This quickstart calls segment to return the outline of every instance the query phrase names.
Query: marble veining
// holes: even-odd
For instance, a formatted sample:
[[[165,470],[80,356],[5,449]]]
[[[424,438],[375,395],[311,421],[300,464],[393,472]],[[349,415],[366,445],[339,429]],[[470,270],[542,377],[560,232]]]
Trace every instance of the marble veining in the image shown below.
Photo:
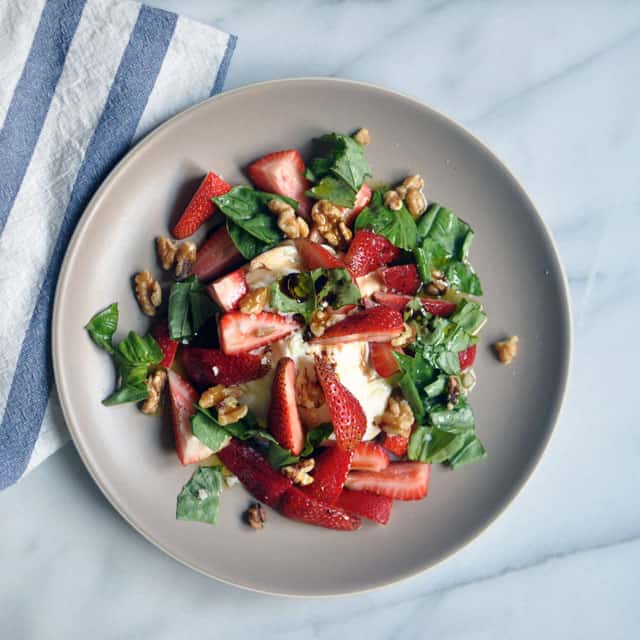
[[[200,635],[276,638],[498,638],[633,638],[640,623],[640,503],[636,498],[640,479],[640,441],[634,397],[636,371],[640,270],[635,254],[640,228],[640,5],[635,1],[577,2],[374,1],[151,0],[150,4],[176,11],[236,33],[240,38],[226,88],[273,78],[308,75],[330,75],[368,81],[416,96],[463,123],[486,142],[523,182],[552,231],[566,269],[571,291],[574,328],[574,356],[567,400],[549,450],[517,501],[487,532],[453,558],[424,575],[378,592],[334,600],[290,600],[256,595],[213,582],[175,563],[138,536],[108,505],[86,473],[70,444],[14,487],[0,494],[3,516],[0,528],[0,626],[8,638],[92,637],[170,638]]]

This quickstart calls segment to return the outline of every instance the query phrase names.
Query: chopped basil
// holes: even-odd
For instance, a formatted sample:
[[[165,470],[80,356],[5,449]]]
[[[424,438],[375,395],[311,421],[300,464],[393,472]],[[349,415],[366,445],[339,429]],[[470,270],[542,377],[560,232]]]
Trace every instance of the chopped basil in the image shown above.
[[[177,498],[176,519],[180,520],[197,521],[212,524],[216,523],[219,506],[219,497],[223,487],[220,466],[214,467],[199,467],[194,473],[190,480],[185,484]]]
[[[484,313],[480,304],[470,300],[462,300],[458,306],[455,313],[450,317],[450,321],[456,324],[469,334],[476,334],[485,323],[487,318],[486,314]]]
[[[102,311],[94,315],[85,327],[89,335],[96,345],[111,354],[115,351],[112,343],[112,339],[118,325],[119,314],[117,303],[114,303]]]
[[[293,456],[289,450],[281,446],[276,442],[272,442],[269,446],[267,453],[268,460],[272,467],[278,469],[284,466],[295,464],[300,461],[301,457],[309,457],[317,447],[332,434],[333,428],[331,424],[324,423],[307,432],[304,448],[299,456]]]
[[[194,336],[198,331],[215,313],[218,308],[206,292],[204,285],[198,280],[197,276],[193,275],[185,280],[174,282],[171,288],[169,299],[168,321],[170,338],[174,340],[187,340]]]

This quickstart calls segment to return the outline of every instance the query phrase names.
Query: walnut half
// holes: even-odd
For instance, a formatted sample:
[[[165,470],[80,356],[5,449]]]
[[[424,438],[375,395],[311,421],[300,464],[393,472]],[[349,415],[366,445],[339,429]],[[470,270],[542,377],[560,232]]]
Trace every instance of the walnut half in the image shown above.
[[[134,277],[135,295],[141,309],[144,314],[150,316],[155,316],[157,309],[162,304],[162,290],[159,284],[149,271],[146,270],[139,273]]]
[[[509,339],[498,341],[493,345],[498,358],[502,364],[507,365],[511,363],[516,356],[518,351],[518,336],[511,336]]]
[[[155,414],[159,409],[162,393],[166,385],[167,379],[167,372],[163,369],[159,369],[147,378],[146,384],[149,395],[145,401],[141,404],[141,411],[148,415]]]
[[[384,412],[374,420],[378,427],[390,435],[401,435],[408,438],[411,434],[411,429],[414,422],[414,415],[408,403],[401,396],[394,394],[389,399]]]
[[[315,468],[315,461],[313,458],[309,458],[292,465],[285,466],[281,469],[281,473],[290,479],[291,479],[294,484],[302,486],[306,486],[313,483],[314,479],[309,473]]]

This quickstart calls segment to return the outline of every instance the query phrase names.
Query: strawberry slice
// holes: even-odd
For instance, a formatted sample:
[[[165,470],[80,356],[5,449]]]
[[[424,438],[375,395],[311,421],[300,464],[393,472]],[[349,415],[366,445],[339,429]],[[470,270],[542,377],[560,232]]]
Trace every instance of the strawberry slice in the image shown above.
[[[198,394],[190,384],[169,368],[168,373],[169,393],[171,408],[172,424],[177,454],[182,464],[186,465],[201,461],[212,455],[212,451],[193,435],[190,418],[195,412],[194,404],[198,399]]]
[[[390,518],[393,502],[391,498],[366,492],[354,491],[344,489],[335,504],[346,512],[363,517],[381,524],[387,524]]]
[[[378,375],[382,377],[389,377],[398,372],[400,368],[393,354],[394,349],[389,342],[369,342],[369,350],[371,363]]]
[[[302,238],[295,241],[295,244],[302,261],[305,270],[310,270],[318,268],[324,268],[328,269],[335,268],[345,268],[345,264],[335,256],[322,246],[305,238]]]
[[[192,268],[192,273],[196,275],[201,281],[209,281],[219,276],[242,263],[244,259],[237,249],[230,237],[225,226],[222,226],[213,233],[206,241],[198,251],[196,260]]]
[[[241,299],[247,294],[249,290],[245,277],[245,272],[243,268],[240,268],[209,284],[206,289],[209,295],[220,308],[225,311],[230,311],[237,308]]]
[[[399,500],[417,500],[426,497],[428,489],[430,465],[419,462],[392,462],[384,471],[376,472],[355,471],[348,474],[345,487],[355,491],[365,491]]]
[[[318,455],[313,473],[314,482],[301,490],[312,497],[328,504],[333,504],[341,493],[354,455],[354,451],[346,451],[336,445],[325,449]]]
[[[345,257],[345,262],[351,273],[354,278],[363,276],[392,261],[398,257],[400,253],[399,249],[390,243],[388,239],[369,230],[358,230],[355,234]]]
[[[178,341],[171,340],[169,336],[168,322],[165,318],[156,322],[152,327],[150,331],[151,335],[156,341],[160,347],[163,353],[163,358],[158,367],[169,368],[172,366],[179,345]]]
[[[407,294],[411,295],[415,294],[420,286],[420,278],[419,278],[416,265],[412,264],[406,264],[382,269],[381,273],[383,281],[387,287],[401,294]]]
[[[342,385],[329,361],[315,355],[315,367],[318,379],[321,385],[330,413],[338,445],[347,450],[354,449],[361,440],[366,430],[366,417],[360,403],[347,388]]]
[[[176,224],[171,231],[172,235],[176,238],[183,239],[193,234],[203,223],[214,215],[216,207],[211,198],[222,195],[230,191],[231,186],[213,172],[209,172],[204,178],[197,190]]]
[[[290,318],[273,313],[263,312],[256,314],[245,314],[237,311],[233,311],[223,315],[220,320],[219,325],[220,342],[223,352],[227,354],[235,354],[250,351],[281,339],[293,331],[300,328],[299,323]]]
[[[281,499],[280,512],[286,517],[304,523],[338,530],[351,531],[361,528],[361,521],[359,517],[349,514],[345,511],[317,500],[295,488],[290,488]]]
[[[270,153],[251,164],[248,168],[249,177],[255,186],[260,190],[291,198],[298,202],[298,213],[308,219],[311,206],[311,202],[305,191],[310,188],[310,184],[304,176],[305,164],[299,152],[293,148]]]
[[[370,309],[366,309],[353,313],[341,321],[327,328],[322,336],[313,338],[312,342],[319,344],[335,344],[358,341],[381,342],[387,342],[401,334],[404,327],[402,316],[399,312],[384,306],[378,306]]]
[[[346,223],[351,224],[357,216],[370,202],[372,195],[372,189],[364,182],[357,194],[354,206],[350,209],[344,209]]]
[[[403,457],[407,454],[409,439],[406,437],[399,434],[394,435],[390,435],[383,432],[380,440],[383,447],[399,458]]]
[[[269,430],[281,446],[289,450],[293,456],[299,456],[305,444],[305,437],[300,419],[296,402],[295,379],[296,372],[294,359],[286,357],[279,360],[277,366],[272,385],[272,391],[271,402],[268,415],[268,422]]]
[[[182,362],[188,377],[197,388],[206,388],[218,384],[229,386],[243,383],[263,377],[270,370],[270,363],[260,355],[248,354],[228,355],[217,349],[185,347],[181,350]]]
[[[477,349],[477,345],[471,345],[462,351],[458,354],[460,366],[460,369],[464,371],[472,366],[475,360]]]
[[[457,304],[444,299],[423,297],[421,300],[423,307],[430,313],[436,316],[448,317],[456,310]],[[407,303],[411,300],[411,296],[384,292],[375,292],[373,295],[374,300],[380,304],[399,311],[403,310]]]
[[[383,447],[376,443],[368,441],[359,443],[355,450],[351,466],[351,470],[376,471],[380,471],[388,467],[390,462],[387,454]]]
[[[274,508],[278,507],[282,497],[292,486],[292,482],[280,473],[274,470],[263,456],[250,446],[233,438],[227,446],[217,453],[218,457],[231,472],[236,475],[245,488],[254,498]]]

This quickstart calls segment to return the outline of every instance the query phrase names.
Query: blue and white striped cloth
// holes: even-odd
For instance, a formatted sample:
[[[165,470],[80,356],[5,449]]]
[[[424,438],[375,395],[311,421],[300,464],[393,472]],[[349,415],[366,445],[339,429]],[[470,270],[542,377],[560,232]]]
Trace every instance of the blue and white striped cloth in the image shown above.
[[[85,205],[108,172],[136,140],[168,117],[221,90],[236,40],[235,36],[161,10],[153,9],[128,0],[0,0],[0,489],[10,485],[64,443],[68,436],[53,387],[50,347],[50,321],[56,281],[66,247]]]

